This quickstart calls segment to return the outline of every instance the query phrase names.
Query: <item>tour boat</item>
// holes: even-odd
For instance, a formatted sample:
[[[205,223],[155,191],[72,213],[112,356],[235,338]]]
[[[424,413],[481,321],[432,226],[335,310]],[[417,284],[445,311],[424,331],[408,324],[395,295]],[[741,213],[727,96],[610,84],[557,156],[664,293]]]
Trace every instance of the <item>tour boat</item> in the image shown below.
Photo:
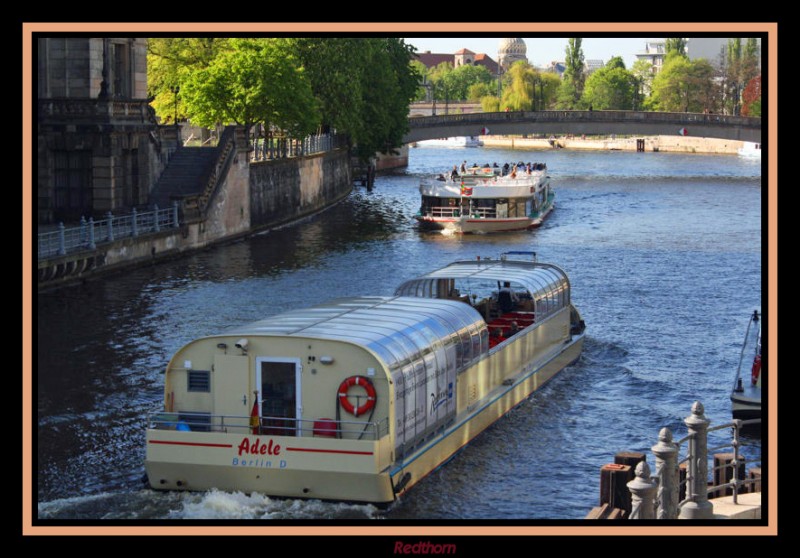
[[[477,136],[460,136],[458,137],[450,137],[427,140],[423,140],[416,142],[416,147],[453,147],[457,148],[468,147],[480,147],[484,145],[482,140]]]
[[[760,143],[750,142],[744,142],[743,146],[738,149],[738,156],[746,158],[754,158],[761,159],[762,152]]]
[[[745,420],[761,418],[761,393],[762,381],[765,371],[762,367],[761,350],[761,331],[760,314],[755,310],[749,321],[731,396],[733,418]],[[746,374],[749,368],[750,374]]]
[[[504,176],[498,167],[471,168],[423,181],[420,186],[421,206],[416,218],[422,228],[442,230],[454,233],[478,233],[499,232],[531,229],[540,226],[545,218],[554,208],[554,195],[545,164],[536,163],[530,166],[530,170],[526,167],[514,167]]]
[[[163,410],[151,414],[146,432],[146,474],[150,487],[161,490],[226,490],[280,497],[389,504],[455,455],[457,451],[579,357],[583,346],[585,325],[571,301],[570,282],[565,272],[555,265],[537,262],[533,253],[509,253],[498,258],[461,261],[402,284],[392,296],[357,296],[285,313],[190,342],[175,354],[166,368]]]

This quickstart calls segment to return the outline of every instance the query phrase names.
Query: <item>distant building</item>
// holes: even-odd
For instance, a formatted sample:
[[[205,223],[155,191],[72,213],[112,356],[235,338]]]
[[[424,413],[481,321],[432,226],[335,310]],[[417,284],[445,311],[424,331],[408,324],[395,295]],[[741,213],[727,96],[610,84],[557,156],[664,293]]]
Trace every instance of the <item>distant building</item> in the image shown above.
[[[505,72],[512,64],[518,61],[528,61],[527,56],[527,47],[522,38],[502,38],[498,48],[498,62]]]
[[[417,59],[428,68],[432,68],[444,62],[448,63],[455,68],[463,65],[484,66],[492,75],[496,75],[498,71],[498,63],[484,53],[476,53],[464,48],[453,54],[433,53],[429,51],[416,54]]]
[[[54,37],[38,38],[37,49],[38,92],[37,97],[37,165],[38,222],[42,224],[102,215],[109,211],[128,210],[147,201],[152,183],[163,168],[160,158],[161,147],[156,119],[147,99],[146,38],[91,38]]]
[[[561,78],[566,70],[566,63],[563,61],[551,61],[549,65],[541,69],[543,70],[554,73]]]
[[[648,41],[643,52],[637,53],[635,55],[638,60],[644,60],[652,64],[652,70],[653,74],[657,74],[662,68],[666,52],[665,43],[663,40],[657,40],[655,41]]]
[[[703,58],[716,67],[719,67],[722,61],[721,53],[727,53],[727,45],[731,38],[711,37],[696,37],[687,39],[687,55],[692,60]],[[759,47],[758,58],[758,65],[761,66],[761,38],[756,39]],[[743,50],[747,40],[745,37],[741,39]]]
[[[593,59],[589,60],[586,60],[584,65],[586,72],[586,76],[597,70],[604,67],[604,62],[600,59]]]

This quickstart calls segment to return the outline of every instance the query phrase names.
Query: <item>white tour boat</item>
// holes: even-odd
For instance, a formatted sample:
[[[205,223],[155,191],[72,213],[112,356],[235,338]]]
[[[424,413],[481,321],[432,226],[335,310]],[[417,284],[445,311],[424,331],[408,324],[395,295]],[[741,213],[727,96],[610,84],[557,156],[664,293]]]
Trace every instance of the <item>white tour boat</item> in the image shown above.
[[[733,418],[745,420],[761,418],[761,394],[762,380],[765,371],[762,367],[761,352],[761,331],[760,314],[755,310],[749,321],[731,396]]]
[[[547,215],[554,209],[555,203],[546,164],[535,163],[529,166],[510,167],[508,173],[503,174],[500,168],[476,167],[440,176],[434,179],[425,180],[420,184],[421,207],[416,217],[421,227],[457,233],[476,233],[499,232],[532,229],[540,226]]]
[[[761,159],[762,155],[761,144],[753,142],[744,142],[744,144],[738,151],[738,155],[741,157],[748,158]]]
[[[252,324],[190,342],[173,356],[165,372],[164,409],[151,415],[146,433],[146,474],[150,487],[161,490],[223,490],[261,493],[273,497],[305,498],[389,504],[455,455],[457,451],[579,357],[584,342],[584,323],[572,303],[567,273],[553,265],[510,256],[459,262],[402,284],[393,296],[365,296],[336,300],[315,307],[287,312]]]
[[[484,145],[482,140],[477,136],[461,136],[457,137],[440,138],[428,140],[423,140],[416,142],[416,147],[449,147],[453,148],[474,147],[481,147]]]

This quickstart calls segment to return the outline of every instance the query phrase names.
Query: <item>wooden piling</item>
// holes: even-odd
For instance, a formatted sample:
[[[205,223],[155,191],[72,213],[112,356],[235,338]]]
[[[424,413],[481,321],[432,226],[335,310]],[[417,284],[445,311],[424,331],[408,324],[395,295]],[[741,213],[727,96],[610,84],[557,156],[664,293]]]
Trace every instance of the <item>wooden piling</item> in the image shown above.
[[[634,479],[634,469],[628,465],[614,463],[601,466],[600,481],[600,505],[607,504],[613,508],[618,508],[624,510],[628,516],[631,511],[631,495],[626,484]]]
[[[625,451],[621,452],[618,452],[615,454],[614,461],[615,464],[620,464],[630,466],[635,472],[635,468],[638,463],[646,460],[646,455],[641,452],[636,452]]]
[[[748,488],[748,492],[761,492],[761,479],[762,475],[761,471],[761,467],[752,467],[749,471],[749,479],[759,479],[755,482],[750,484]]]

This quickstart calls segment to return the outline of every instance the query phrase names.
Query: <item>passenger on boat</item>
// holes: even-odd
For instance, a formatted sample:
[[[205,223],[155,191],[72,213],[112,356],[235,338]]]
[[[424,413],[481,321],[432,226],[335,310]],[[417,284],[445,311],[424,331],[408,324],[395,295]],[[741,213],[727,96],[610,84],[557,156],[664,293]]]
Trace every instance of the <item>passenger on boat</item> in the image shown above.
[[[502,169],[502,175],[504,176],[508,174],[510,168],[508,163],[505,163]]]
[[[508,338],[519,332],[520,330],[518,323],[516,321],[512,321],[510,325]]]
[[[511,178],[514,179],[516,178],[517,174],[516,167],[514,167],[510,175]]]
[[[463,161],[461,165],[461,169],[460,170],[462,174],[466,174],[466,161]]]
[[[451,178],[454,182],[458,177],[458,171],[456,166],[454,165],[452,170],[451,173]]]
[[[499,168],[498,164],[495,161],[493,164],[493,168]]]
[[[510,282],[507,281],[503,283],[503,288],[498,291],[498,303],[502,312],[504,313],[512,311],[516,306],[519,300],[517,294],[510,288]]]

